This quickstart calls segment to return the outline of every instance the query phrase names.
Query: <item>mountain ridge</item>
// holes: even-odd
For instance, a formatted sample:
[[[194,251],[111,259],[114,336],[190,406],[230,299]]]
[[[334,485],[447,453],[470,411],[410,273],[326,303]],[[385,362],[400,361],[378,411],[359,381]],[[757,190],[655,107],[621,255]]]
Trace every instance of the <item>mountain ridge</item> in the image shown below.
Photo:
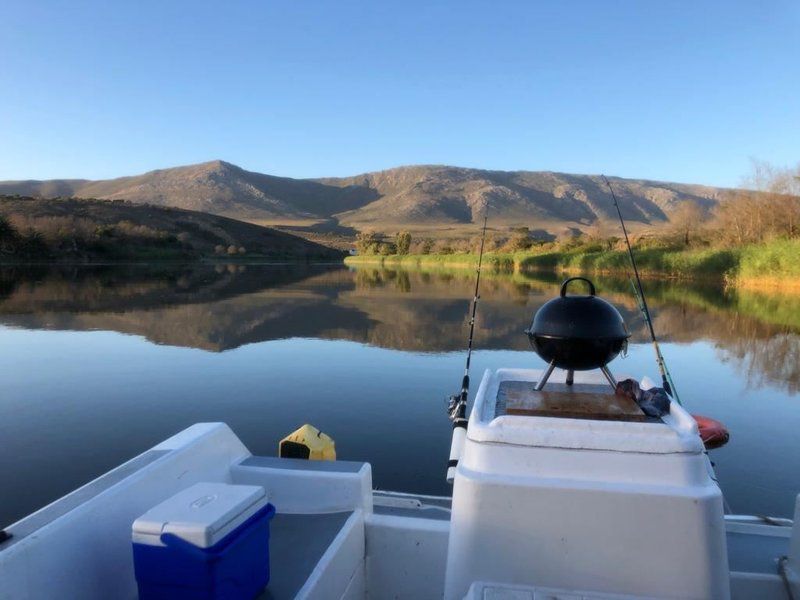
[[[44,198],[73,197],[128,201],[199,211],[262,224],[295,224],[334,223],[363,231],[392,227],[451,227],[476,223],[489,206],[496,224],[509,226],[531,224],[550,230],[567,226],[583,228],[615,217],[613,201],[600,176],[547,171],[503,171],[441,165],[409,165],[347,177],[298,179],[249,171],[220,159],[196,164],[154,170],[136,175],[103,180],[69,179],[0,181],[0,194],[17,194]],[[653,226],[668,222],[673,211],[687,202],[708,212],[732,189],[702,185],[610,177],[627,220]]]

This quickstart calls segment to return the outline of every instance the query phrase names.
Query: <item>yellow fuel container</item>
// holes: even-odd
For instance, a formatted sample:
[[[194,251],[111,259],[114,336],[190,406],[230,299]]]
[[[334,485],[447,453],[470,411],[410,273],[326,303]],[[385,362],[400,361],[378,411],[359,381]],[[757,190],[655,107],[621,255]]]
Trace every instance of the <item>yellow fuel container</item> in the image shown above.
[[[305,424],[298,429],[281,440],[279,444],[279,456],[283,458],[292,458],[316,460],[336,460],[335,444],[333,439],[310,424]]]

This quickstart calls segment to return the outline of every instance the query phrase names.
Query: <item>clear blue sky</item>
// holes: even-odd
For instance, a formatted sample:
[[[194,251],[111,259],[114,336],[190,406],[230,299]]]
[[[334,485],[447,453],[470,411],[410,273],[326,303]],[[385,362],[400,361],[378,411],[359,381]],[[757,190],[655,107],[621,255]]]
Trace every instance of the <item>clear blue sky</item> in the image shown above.
[[[0,6],[0,179],[71,177],[103,178],[219,158],[253,170],[298,177],[347,175],[406,164],[437,163],[500,169],[560,170],[735,186],[749,169],[749,156],[784,165],[800,162],[800,3],[796,0],[479,2],[302,0],[234,2],[125,1],[111,2],[4,0]]]

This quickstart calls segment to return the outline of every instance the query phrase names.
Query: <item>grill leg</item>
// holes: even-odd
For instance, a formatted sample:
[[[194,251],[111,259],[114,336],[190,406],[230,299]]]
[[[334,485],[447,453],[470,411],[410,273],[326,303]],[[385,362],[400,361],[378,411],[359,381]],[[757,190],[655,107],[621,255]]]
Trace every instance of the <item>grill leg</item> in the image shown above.
[[[566,381],[566,385],[570,386],[573,385],[574,381],[574,370],[571,369],[567,371]]]
[[[540,391],[544,386],[551,375],[555,367],[555,363],[551,362],[548,366],[541,378],[537,383],[535,387],[535,391]]]
[[[607,367],[603,366],[601,370],[604,375],[613,389],[616,390],[617,383],[613,376]]]

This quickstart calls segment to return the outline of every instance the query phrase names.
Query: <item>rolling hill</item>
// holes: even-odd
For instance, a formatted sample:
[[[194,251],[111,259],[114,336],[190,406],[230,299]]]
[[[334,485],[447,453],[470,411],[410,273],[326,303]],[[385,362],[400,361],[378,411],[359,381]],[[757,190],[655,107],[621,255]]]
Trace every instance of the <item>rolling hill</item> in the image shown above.
[[[341,259],[342,252],[281,231],[220,216],[194,211],[121,201],[74,199],[46,199],[0,196],[0,262],[48,258],[85,261],[129,259],[193,259],[206,257],[262,259]]]
[[[115,199],[200,211],[251,222],[278,225],[344,226],[361,230],[408,228],[448,228],[476,223],[488,204],[491,208],[493,222],[498,225],[525,225],[551,231],[566,227],[584,228],[598,221],[614,217],[611,197],[599,176],[529,171],[494,171],[446,166],[410,166],[342,178],[296,179],[251,172],[223,161],[152,171],[141,175],[96,181],[78,179],[0,182],[0,194],[17,194],[48,198],[58,196]],[[727,190],[708,186],[616,178],[612,178],[624,215],[633,222],[652,225],[668,222],[671,212],[687,201],[707,210],[718,203]]]

